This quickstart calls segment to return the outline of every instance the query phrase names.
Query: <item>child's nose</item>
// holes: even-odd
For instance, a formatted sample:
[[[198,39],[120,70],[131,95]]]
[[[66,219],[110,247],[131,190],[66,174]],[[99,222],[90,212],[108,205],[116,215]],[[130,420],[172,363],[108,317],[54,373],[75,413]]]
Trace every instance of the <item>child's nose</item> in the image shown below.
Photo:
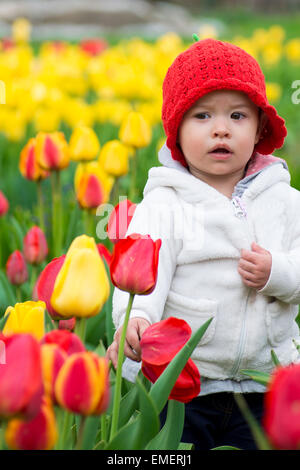
[[[213,122],[212,131],[213,137],[219,137],[221,138],[226,137],[230,137],[231,134],[230,129],[227,123],[224,119],[216,119],[214,123]]]

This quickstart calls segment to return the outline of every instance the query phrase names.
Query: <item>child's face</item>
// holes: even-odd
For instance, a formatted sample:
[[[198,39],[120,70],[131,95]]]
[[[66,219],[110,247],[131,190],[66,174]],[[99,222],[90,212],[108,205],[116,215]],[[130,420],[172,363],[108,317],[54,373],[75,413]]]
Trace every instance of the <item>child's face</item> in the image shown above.
[[[253,152],[254,146],[259,141],[260,129],[260,124],[258,108],[248,97],[245,93],[232,90],[218,90],[209,93],[199,99],[185,114],[179,127],[178,140],[189,167],[191,173],[198,177],[202,175],[228,176],[244,169]],[[218,146],[224,150],[217,151]]]

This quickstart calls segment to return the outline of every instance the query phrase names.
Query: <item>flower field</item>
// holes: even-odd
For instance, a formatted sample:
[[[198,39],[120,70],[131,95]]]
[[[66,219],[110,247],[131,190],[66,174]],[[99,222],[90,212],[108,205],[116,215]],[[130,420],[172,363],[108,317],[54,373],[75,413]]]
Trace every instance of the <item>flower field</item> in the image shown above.
[[[185,321],[172,318],[150,326],[142,341],[142,370],[135,385],[121,378],[126,328],[134,295],[147,295],[155,289],[161,241],[139,236],[123,238],[136,206],[141,201],[149,168],[158,165],[157,152],[165,140],[161,122],[162,82],[169,65],[190,43],[173,33],[166,34],[153,41],[136,38],[120,40],[113,45],[103,38],[83,40],[79,42],[49,41],[37,44],[30,41],[31,24],[21,18],[13,24],[11,37],[0,40],[0,78],[2,85],[0,111],[0,449],[50,450],[63,449],[192,449],[179,441],[184,417],[184,403],[198,395],[201,381],[190,355],[209,326],[207,321],[194,335]],[[300,36],[291,38],[281,26],[275,24],[270,27],[253,29],[250,35],[224,38],[243,48],[258,59],[265,74],[269,101],[286,120],[288,136],[283,147],[275,154],[287,161],[292,177],[292,185],[300,190],[299,135],[300,85]],[[239,404],[250,424],[260,449],[298,449],[300,444],[299,367],[281,368],[274,353],[274,373],[271,377],[259,371],[244,371],[248,376],[270,387],[266,400],[264,431],[252,420],[240,396]],[[128,293],[128,303],[116,369],[104,358],[115,332],[112,317],[112,296],[114,285]],[[160,431],[159,414],[168,402],[167,422]],[[199,38],[219,35],[211,26],[198,32]],[[120,223],[119,211],[125,213],[125,222]]]

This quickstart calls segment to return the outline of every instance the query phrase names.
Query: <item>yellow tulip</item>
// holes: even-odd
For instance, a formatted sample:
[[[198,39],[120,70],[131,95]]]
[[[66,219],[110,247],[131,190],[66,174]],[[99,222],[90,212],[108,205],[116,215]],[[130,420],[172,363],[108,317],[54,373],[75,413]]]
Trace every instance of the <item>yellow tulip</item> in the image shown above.
[[[61,269],[56,279],[53,292],[51,298],[51,304],[55,310],[63,317],[91,317],[97,315],[106,301],[109,295],[110,286],[105,267],[103,262],[99,254],[94,238],[82,235],[74,239],[67,253]]]
[[[296,38],[289,41],[288,41],[285,47],[286,56],[291,62],[300,63],[300,39],[298,38]]]
[[[31,29],[31,23],[25,18],[18,18],[13,22],[12,29],[12,33],[13,39],[17,42],[26,42],[30,39]]]
[[[81,125],[75,128],[71,136],[69,144],[70,152],[71,159],[75,161],[87,161],[95,159],[99,152],[100,148],[100,144],[97,136],[94,130],[90,127]]]
[[[119,133],[119,138],[124,144],[138,148],[145,147],[150,143],[152,136],[152,132],[150,126],[141,113],[135,111],[131,111],[124,120],[121,125]]]
[[[129,151],[128,147],[118,140],[116,139],[107,142],[103,147],[100,153],[99,158],[99,162],[102,166],[105,171],[110,174],[116,177],[119,177],[128,173],[128,167]]]
[[[278,83],[266,82],[266,91],[267,97],[270,102],[275,102],[279,100],[281,96],[282,91],[280,86]]]
[[[43,301],[27,301],[22,303],[16,303],[14,307],[10,306],[6,309],[5,316],[9,315],[3,330],[3,334],[7,336],[11,334],[18,333],[27,333],[31,334],[39,341],[43,337],[45,333],[44,324],[44,314],[46,306]]]

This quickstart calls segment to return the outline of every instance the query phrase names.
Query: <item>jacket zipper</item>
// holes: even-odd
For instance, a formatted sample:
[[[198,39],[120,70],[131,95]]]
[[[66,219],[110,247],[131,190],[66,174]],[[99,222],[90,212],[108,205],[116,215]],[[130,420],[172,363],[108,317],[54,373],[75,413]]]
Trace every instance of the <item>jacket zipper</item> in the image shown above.
[[[245,304],[242,323],[240,336],[238,348],[237,357],[235,361],[231,370],[230,375],[234,378],[238,371],[239,370],[242,359],[246,341],[246,324],[247,310],[248,302],[251,291],[249,287],[248,291]],[[246,209],[240,197],[233,197],[231,201],[233,205],[234,209],[234,215],[239,218],[245,220],[248,239],[250,245],[251,241],[249,235],[249,228],[247,218],[247,213]]]

